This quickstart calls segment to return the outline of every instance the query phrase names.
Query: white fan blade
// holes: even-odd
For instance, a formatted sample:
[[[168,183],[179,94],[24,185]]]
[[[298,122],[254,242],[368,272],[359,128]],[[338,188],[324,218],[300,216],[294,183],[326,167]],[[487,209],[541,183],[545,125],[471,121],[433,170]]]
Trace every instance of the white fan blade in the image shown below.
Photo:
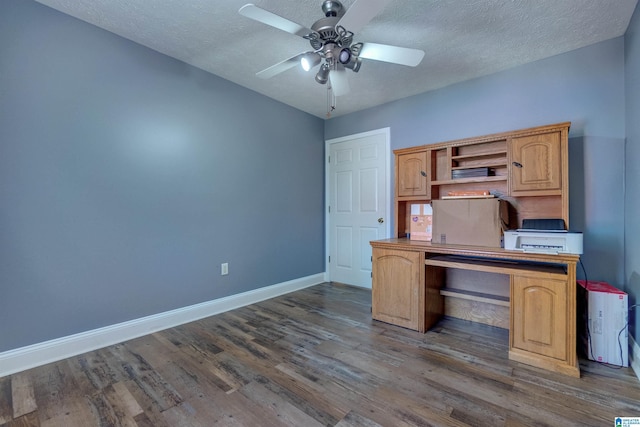
[[[335,96],[341,96],[346,94],[350,91],[349,84],[345,69],[341,67],[337,69],[330,71],[329,76],[330,81],[333,92]]]
[[[313,32],[312,30],[273,13],[260,8],[252,4],[247,4],[239,9],[239,13],[244,16],[295,35],[304,36]]]
[[[347,30],[356,33],[376,16],[391,0],[356,0],[340,19],[336,26],[342,26]]]
[[[256,76],[263,79],[267,79],[272,77],[287,70],[296,66],[300,64],[300,59],[309,52],[303,52],[299,54],[289,58],[274,65],[257,73],[256,72]]]
[[[424,52],[421,50],[374,43],[364,43],[358,56],[360,58],[368,59],[386,62],[415,67],[420,63],[424,56]]]

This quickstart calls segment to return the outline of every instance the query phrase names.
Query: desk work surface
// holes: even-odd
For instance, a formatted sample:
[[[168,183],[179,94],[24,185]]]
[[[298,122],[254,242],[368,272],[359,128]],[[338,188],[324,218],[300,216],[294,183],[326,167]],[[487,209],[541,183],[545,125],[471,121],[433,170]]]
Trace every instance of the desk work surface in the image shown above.
[[[508,250],[501,248],[478,246],[446,244],[441,244],[424,241],[411,240],[407,238],[390,238],[380,240],[370,241],[371,247],[394,249],[399,249],[407,251],[415,251],[429,253],[459,255],[475,257],[495,258],[554,263],[577,263],[579,260],[579,255],[573,254],[557,254]]]

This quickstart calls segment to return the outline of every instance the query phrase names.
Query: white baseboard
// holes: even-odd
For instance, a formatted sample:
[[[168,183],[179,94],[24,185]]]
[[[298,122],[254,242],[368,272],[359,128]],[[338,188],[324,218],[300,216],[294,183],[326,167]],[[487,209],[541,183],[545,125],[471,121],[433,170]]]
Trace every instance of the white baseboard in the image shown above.
[[[214,315],[308,287],[323,283],[325,278],[324,272],[314,275],[198,304],[137,319],[24,347],[0,353],[0,378],[28,369],[122,342],[145,335]]]
[[[630,360],[632,369],[640,381],[640,347],[637,342],[636,343],[631,334],[629,334],[629,340],[631,348],[631,358]]]

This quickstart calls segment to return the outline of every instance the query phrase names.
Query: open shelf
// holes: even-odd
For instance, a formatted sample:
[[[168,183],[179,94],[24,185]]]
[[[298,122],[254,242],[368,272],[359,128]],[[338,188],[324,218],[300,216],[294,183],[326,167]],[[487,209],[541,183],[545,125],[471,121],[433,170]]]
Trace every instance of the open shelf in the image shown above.
[[[443,296],[451,297],[474,301],[509,307],[510,305],[510,301],[509,297],[465,290],[450,288],[444,288],[440,290],[440,294]]]
[[[471,183],[486,182],[507,181],[508,177],[505,175],[499,175],[497,176],[490,176],[478,177],[462,178],[453,180],[446,180],[432,181],[430,185],[447,185],[458,184]]]
[[[483,153],[472,154],[460,155],[454,155],[451,157],[453,161],[463,160],[487,158],[502,157],[506,158],[507,154],[506,150],[501,151],[494,151]]]
[[[477,167],[498,168],[503,167],[503,168],[507,166],[507,164],[506,160],[502,160],[504,161],[496,161],[489,163],[484,163],[480,166],[475,166],[471,167],[467,166],[453,166],[452,165],[451,170],[459,170],[472,169]]]

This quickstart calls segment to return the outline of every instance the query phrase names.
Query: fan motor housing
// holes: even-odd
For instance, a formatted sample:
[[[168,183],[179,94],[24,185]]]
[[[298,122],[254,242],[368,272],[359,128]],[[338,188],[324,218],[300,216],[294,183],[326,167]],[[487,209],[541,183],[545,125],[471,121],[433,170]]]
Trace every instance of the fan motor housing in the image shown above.
[[[344,7],[339,1],[335,0],[325,0],[322,5],[322,10],[326,17],[336,17],[344,15]]]
[[[335,30],[335,26],[339,21],[339,17],[330,16],[325,18],[320,19],[314,23],[311,27],[311,29],[319,34],[321,39],[325,41],[331,40],[335,40],[338,36]]]

